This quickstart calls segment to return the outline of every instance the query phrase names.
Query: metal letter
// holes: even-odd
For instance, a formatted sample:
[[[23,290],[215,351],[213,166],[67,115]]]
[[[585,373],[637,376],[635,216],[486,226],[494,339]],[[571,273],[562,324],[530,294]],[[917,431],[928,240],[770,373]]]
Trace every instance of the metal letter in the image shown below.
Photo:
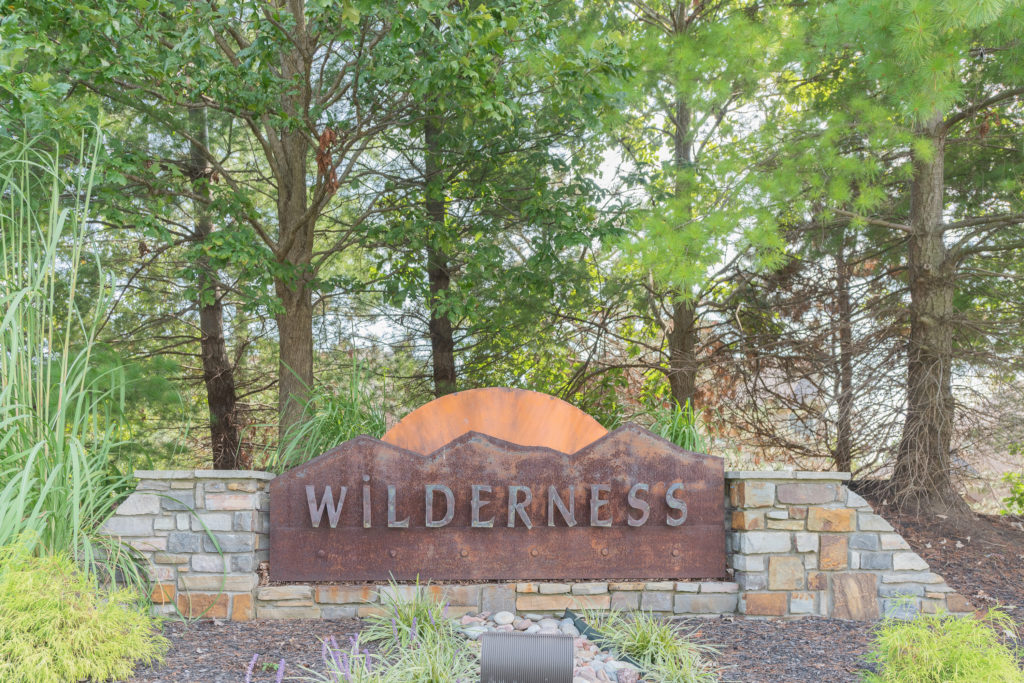
[[[568,527],[572,527],[576,526],[576,522],[574,514],[574,488],[569,488],[569,502],[567,507],[560,496],[555,486],[548,486],[548,526],[555,526],[554,519],[554,509],[556,505],[563,519]]]
[[[666,492],[666,503],[670,508],[680,510],[682,514],[677,518],[667,517],[666,522],[668,526],[680,526],[687,520],[687,506],[685,502],[674,497],[675,491],[684,489],[683,484],[678,482],[669,486]]]
[[[363,503],[362,507],[363,519],[363,528],[370,528],[371,524],[371,511],[370,488],[367,484],[362,487],[362,493]],[[363,482],[368,482],[370,478],[368,475],[363,474]]]
[[[649,492],[649,485],[642,483],[636,483],[630,490],[627,498],[629,506],[636,510],[640,510],[642,513],[639,519],[635,519],[629,515],[627,519],[627,524],[632,527],[636,527],[644,525],[648,519],[650,514],[650,505],[645,501],[637,497],[637,491]]]
[[[439,528],[445,526],[453,520],[455,510],[453,493],[449,487],[442,485],[425,485],[425,515],[426,527],[431,528]],[[435,491],[439,491],[443,492],[446,500],[446,512],[443,518],[435,521],[433,518],[433,504]]]
[[[507,524],[509,528],[515,527],[515,517],[517,513],[527,529],[532,529],[532,524],[525,510],[525,506],[529,505],[532,501],[532,492],[529,487],[512,485],[508,487],[508,520]],[[525,500],[521,502],[518,499],[520,493],[525,493]]]
[[[487,500],[481,501],[480,494],[482,492],[491,493],[492,487],[488,485],[471,485],[472,494],[471,501],[471,526],[475,528],[492,528],[494,523],[494,518],[484,521],[480,520],[479,515],[481,508],[491,502]]]
[[[314,486],[306,485],[305,490],[312,527],[319,527],[325,508],[328,514],[330,528],[336,528],[347,491],[347,487],[342,486],[336,507],[334,503],[331,486],[326,486],[324,495],[319,504],[316,504]]]
[[[408,516],[403,520],[397,521],[396,487],[392,485],[387,485],[388,505],[388,528],[408,528],[410,519]]]
[[[613,524],[611,518],[603,520],[599,519],[599,509],[608,504],[608,501],[600,498],[601,492],[610,492],[610,485],[606,484],[591,485],[590,510],[590,525],[593,527],[609,527]]]

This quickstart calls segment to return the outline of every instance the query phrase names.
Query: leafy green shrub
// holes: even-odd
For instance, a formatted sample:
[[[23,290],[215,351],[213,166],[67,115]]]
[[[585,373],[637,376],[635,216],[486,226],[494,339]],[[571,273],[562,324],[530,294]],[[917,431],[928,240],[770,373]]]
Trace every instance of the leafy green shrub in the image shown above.
[[[645,670],[651,679],[664,683],[712,683],[719,680],[719,675],[709,657],[716,652],[713,648],[695,643],[689,639],[689,634],[681,633],[671,624],[648,613],[642,612],[631,613],[628,617],[618,612],[587,614],[586,620],[605,636],[605,646],[610,647],[619,654],[631,657]]]
[[[131,675],[137,663],[149,664],[162,659],[168,643],[154,628],[155,622],[148,614],[148,607],[135,592],[127,590],[106,591],[100,588],[64,553],[37,557],[31,555],[28,544],[19,541],[0,549],[0,679],[6,683],[64,683],[68,681],[123,679]]]
[[[1010,495],[1003,499],[1004,506],[1000,513],[1006,515],[1019,514],[1024,516],[1024,474],[1008,472],[1003,477],[1003,481],[1010,485]]]
[[[876,630],[869,659],[879,664],[879,673],[865,673],[864,681],[871,683],[1024,683],[1024,674],[1019,667],[1016,654],[1002,639],[1017,640],[1013,619],[997,609],[990,609],[986,616],[979,618],[956,617],[949,615],[921,615],[912,620],[886,619]]]

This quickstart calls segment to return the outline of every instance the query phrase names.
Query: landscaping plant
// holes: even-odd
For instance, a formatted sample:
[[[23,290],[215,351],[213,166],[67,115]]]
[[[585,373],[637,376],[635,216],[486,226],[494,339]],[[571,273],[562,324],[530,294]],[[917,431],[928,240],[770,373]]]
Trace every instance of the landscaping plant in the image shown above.
[[[1018,637],[1013,620],[1003,611],[993,608],[984,615],[971,618],[948,615],[921,615],[911,620],[888,618],[877,628],[868,658],[879,665],[877,673],[865,673],[864,680],[870,683],[1024,683],[1024,674],[1019,665],[1018,654],[1007,642],[1016,642]]]
[[[0,312],[0,478],[0,547],[19,540],[38,545],[37,552],[67,553],[89,573],[116,563],[127,579],[140,579],[130,555],[97,534],[97,529],[112,513],[118,498],[130,489],[130,479],[110,465],[127,432],[122,417],[126,385],[119,367],[106,362],[100,371],[93,362],[99,325],[109,311],[112,296],[98,263],[91,264],[100,274],[87,289],[79,277],[81,267],[91,260],[86,248],[92,168],[84,141],[71,171],[60,168],[58,151],[48,152],[48,141],[21,142],[9,140],[0,149]]]
[[[648,679],[665,683],[713,683],[719,680],[719,674],[710,658],[715,652],[713,648],[695,643],[689,639],[689,634],[681,633],[676,626],[642,610],[625,615],[614,611],[607,613],[593,612],[586,615],[585,620],[605,637],[602,646],[610,648],[620,656],[627,656],[635,660],[646,673]]]
[[[384,402],[371,388],[369,371],[357,364],[352,368],[347,387],[326,387],[311,391],[311,396],[301,420],[286,432],[285,440],[265,464],[265,470],[279,473],[297,466],[358,435],[367,435],[378,438],[382,437],[386,430]]]
[[[148,615],[148,604],[134,591],[126,589],[108,590],[98,589],[93,578],[82,572],[71,558],[62,552],[40,556],[31,554],[31,543],[19,541],[0,549],[0,679],[6,683],[63,683],[70,681],[125,679],[131,676],[137,664],[150,664],[162,659],[168,644],[155,627],[154,619]]]
[[[653,421],[650,430],[680,447],[686,450],[700,452],[704,449],[703,441],[698,426],[701,411],[695,411],[688,399],[682,407],[673,401],[671,407],[660,407],[651,411]]]

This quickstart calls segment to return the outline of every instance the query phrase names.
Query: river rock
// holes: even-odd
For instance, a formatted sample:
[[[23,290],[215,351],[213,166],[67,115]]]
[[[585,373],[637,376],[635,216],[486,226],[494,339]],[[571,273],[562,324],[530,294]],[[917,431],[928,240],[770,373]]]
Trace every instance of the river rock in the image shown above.
[[[508,611],[499,611],[493,615],[492,620],[498,625],[512,624],[515,619],[515,615]]]

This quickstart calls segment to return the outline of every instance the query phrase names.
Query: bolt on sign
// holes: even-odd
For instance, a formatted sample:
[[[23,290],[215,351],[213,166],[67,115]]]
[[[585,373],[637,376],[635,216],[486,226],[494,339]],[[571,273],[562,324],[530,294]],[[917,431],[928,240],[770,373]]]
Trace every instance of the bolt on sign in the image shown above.
[[[567,403],[539,393],[512,389],[478,389],[442,397],[411,413],[381,439],[359,436],[276,478],[270,485],[270,575],[276,581],[451,580],[511,580],[585,578],[711,578],[725,575],[724,472],[723,459],[687,451],[631,423],[608,433],[592,418]]]

